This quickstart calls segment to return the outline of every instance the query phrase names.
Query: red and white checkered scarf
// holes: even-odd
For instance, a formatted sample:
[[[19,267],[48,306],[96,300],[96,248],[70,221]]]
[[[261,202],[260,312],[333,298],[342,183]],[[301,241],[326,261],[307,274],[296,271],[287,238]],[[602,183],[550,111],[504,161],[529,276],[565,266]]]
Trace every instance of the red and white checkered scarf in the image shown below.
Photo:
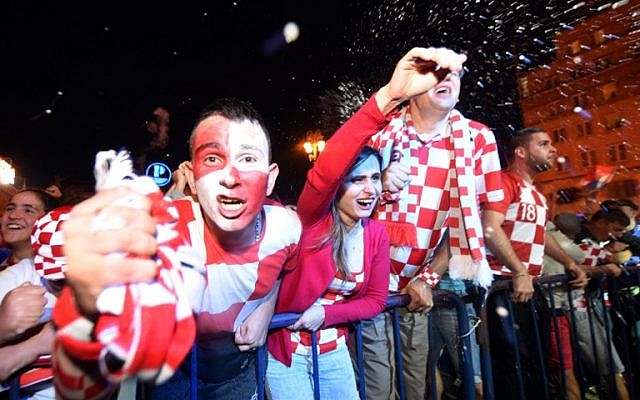
[[[455,167],[450,169],[449,177],[450,181],[450,209],[448,226],[451,257],[449,264],[449,275],[454,279],[469,279],[486,288],[491,284],[493,277],[486,259],[482,225],[478,208],[476,183],[474,170],[475,166],[473,155],[473,135],[469,128],[468,120],[455,109],[450,112],[448,125],[453,144]],[[397,160],[401,158],[411,159],[408,130],[411,123],[410,107],[406,107],[395,119],[401,119],[400,123],[392,121],[387,129],[394,146],[392,153],[392,159]],[[409,232],[400,233],[410,239],[416,235]]]
[[[155,279],[151,282],[117,285],[106,288],[98,298],[97,305],[100,316],[95,324],[85,318],[77,311],[70,288],[64,288],[53,314],[53,321],[58,330],[54,353],[55,386],[59,396],[70,399],[99,397],[123,379],[129,376],[159,384],[171,377],[189,351],[195,337],[195,322],[192,312],[193,296],[184,285],[187,280],[197,282],[188,284],[200,290],[204,287],[204,279],[193,270],[195,256],[183,237],[174,228],[179,215],[170,200],[164,199],[161,192],[150,178],[133,176],[127,153],[100,152],[96,161],[96,178],[98,190],[125,184],[148,196],[152,201],[151,215],[157,220],[157,253],[154,258],[158,267]],[[51,277],[60,277],[65,268],[64,254],[59,250],[64,241],[59,229],[68,214],[53,212],[44,217],[35,232],[38,270]],[[64,363],[56,363],[56,353],[61,347],[68,356],[79,362],[98,363],[100,376],[92,376],[82,369],[64,370]],[[87,229],[109,229],[121,223],[98,217],[95,225]],[[118,171],[122,163],[126,164],[124,173]],[[124,253],[112,257],[127,257]],[[137,207],[128,200],[127,205]],[[99,168],[108,164],[110,168]]]

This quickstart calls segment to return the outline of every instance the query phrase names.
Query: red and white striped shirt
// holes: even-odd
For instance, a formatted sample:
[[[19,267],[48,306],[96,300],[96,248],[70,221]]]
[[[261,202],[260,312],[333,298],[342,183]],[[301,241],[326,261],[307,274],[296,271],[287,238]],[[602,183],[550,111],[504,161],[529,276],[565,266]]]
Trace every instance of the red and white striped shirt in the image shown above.
[[[323,295],[314,302],[313,306],[324,306],[342,302],[350,296],[356,293],[361,289],[364,279],[364,271],[360,271],[349,279],[344,279],[344,275],[338,272]],[[346,344],[346,336],[349,329],[345,326],[326,328],[315,332],[319,350],[319,354],[324,354]],[[306,331],[291,331],[291,345],[292,353],[303,355],[312,355],[311,338],[311,333]]]
[[[518,257],[527,269],[530,275],[537,276],[541,274],[544,253],[545,237],[545,227],[548,217],[548,210],[545,198],[533,185],[526,182],[515,174],[509,171],[503,171],[502,176],[504,191],[504,200],[499,202],[489,202],[485,205],[485,209],[502,213],[505,217],[502,227]],[[511,276],[511,271],[488,250],[487,258],[494,275]]]
[[[240,252],[231,253],[219,247],[218,242],[207,227],[199,205],[188,198],[174,202],[179,212],[181,225],[178,229],[184,230],[191,245],[204,262],[207,283],[197,320],[198,342],[201,347],[215,346],[215,343],[209,343],[208,339],[216,338],[221,335],[233,333],[252,312],[261,304],[266,301],[280,275],[282,270],[295,261],[297,245],[301,231],[301,226],[296,214],[292,211],[276,203],[266,203],[263,207],[264,224],[259,241]]]

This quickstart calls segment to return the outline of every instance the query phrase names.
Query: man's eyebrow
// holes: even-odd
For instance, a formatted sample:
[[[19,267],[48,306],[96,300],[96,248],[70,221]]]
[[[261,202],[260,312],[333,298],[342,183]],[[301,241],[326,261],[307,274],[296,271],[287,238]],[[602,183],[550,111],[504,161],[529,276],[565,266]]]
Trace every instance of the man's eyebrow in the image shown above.
[[[247,150],[253,150],[259,152],[264,155],[264,151],[258,146],[250,144],[242,144],[241,146],[240,144],[240,149],[244,151]]]
[[[208,148],[215,149],[221,149],[222,147],[220,143],[216,142],[210,142],[203,144],[195,148],[194,153]]]

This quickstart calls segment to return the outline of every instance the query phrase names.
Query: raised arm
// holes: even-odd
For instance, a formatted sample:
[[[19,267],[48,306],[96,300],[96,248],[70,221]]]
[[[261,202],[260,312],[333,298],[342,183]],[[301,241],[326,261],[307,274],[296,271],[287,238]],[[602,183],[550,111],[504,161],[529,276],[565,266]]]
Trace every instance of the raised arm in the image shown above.
[[[367,143],[370,137],[384,127],[386,123],[385,117],[380,111],[374,96],[352,117],[336,131],[328,141],[324,150],[318,158],[314,166],[308,173],[306,182],[298,202],[297,211],[304,226],[311,226],[325,216],[329,211],[330,205],[341,183],[349,168],[361,150]]]
[[[413,48],[398,62],[389,82],[384,86],[352,117],[332,136],[313,167],[308,174],[305,186],[298,202],[298,210],[303,226],[309,226],[320,220],[328,211],[340,183],[353,161],[371,137],[386,125],[385,116],[403,102],[427,91],[438,83],[442,71],[460,71],[467,56],[442,48]]]
[[[65,240],[64,249],[68,264],[65,275],[69,284],[72,288],[76,303],[80,312],[87,316],[95,314],[97,297],[105,287],[114,284],[145,281],[155,277],[156,265],[149,257],[139,258],[114,257],[109,254],[126,252],[142,256],[150,256],[156,253],[156,244],[154,234],[156,225],[149,213],[151,204],[147,198],[123,187],[114,189],[103,191],[75,207],[63,228]],[[93,231],[89,229],[97,218],[107,218],[121,221],[121,226],[115,229]],[[116,200],[133,195],[148,208],[140,210],[125,206],[112,205]]]
[[[120,198],[138,195],[130,189],[120,188],[102,191],[74,208],[63,229],[65,239],[64,250],[67,260],[66,278],[69,284],[59,299],[54,312],[54,322],[58,331],[52,355],[56,373],[54,377],[57,396],[64,399],[73,398],[84,391],[95,394],[95,398],[106,396],[117,386],[105,379],[99,366],[100,351],[103,347],[93,336],[95,321],[98,317],[96,304],[99,294],[109,285],[150,280],[156,273],[156,264],[148,256],[156,253],[156,243],[153,233],[157,224],[149,214],[150,203],[142,196],[137,200],[148,205],[144,210],[112,205]],[[90,228],[98,217],[121,221],[120,225],[107,230],[93,231]],[[129,252],[143,258],[122,258],[111,254]]]

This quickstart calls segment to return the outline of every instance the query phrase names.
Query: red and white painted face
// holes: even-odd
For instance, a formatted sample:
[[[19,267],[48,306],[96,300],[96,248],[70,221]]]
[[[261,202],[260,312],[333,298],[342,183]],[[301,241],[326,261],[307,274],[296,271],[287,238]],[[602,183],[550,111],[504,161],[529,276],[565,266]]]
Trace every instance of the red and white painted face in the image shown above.
[[[200,204],[208,221],[221,231],[242,233],[243,230],[253,229],[256,218],[261,209],[266,196],[271,193],[278,173],[277,164],[269,164],[269,146],[265,133],[259,125],[246,120],[241,122],[231,121],[219,115],[215,115],[204,120],[195,128],[192,161],[196,192]]]
[[[372,154],[359,165],[348,173],[343,182],[338,192],[339,200],[337,204],[338,212],[343,223],[349,227],[353,227],[361,218],[369,217],[375,208],[377,200],[382,190],[381,183],[381,179],[380,166],[377,159]]]

